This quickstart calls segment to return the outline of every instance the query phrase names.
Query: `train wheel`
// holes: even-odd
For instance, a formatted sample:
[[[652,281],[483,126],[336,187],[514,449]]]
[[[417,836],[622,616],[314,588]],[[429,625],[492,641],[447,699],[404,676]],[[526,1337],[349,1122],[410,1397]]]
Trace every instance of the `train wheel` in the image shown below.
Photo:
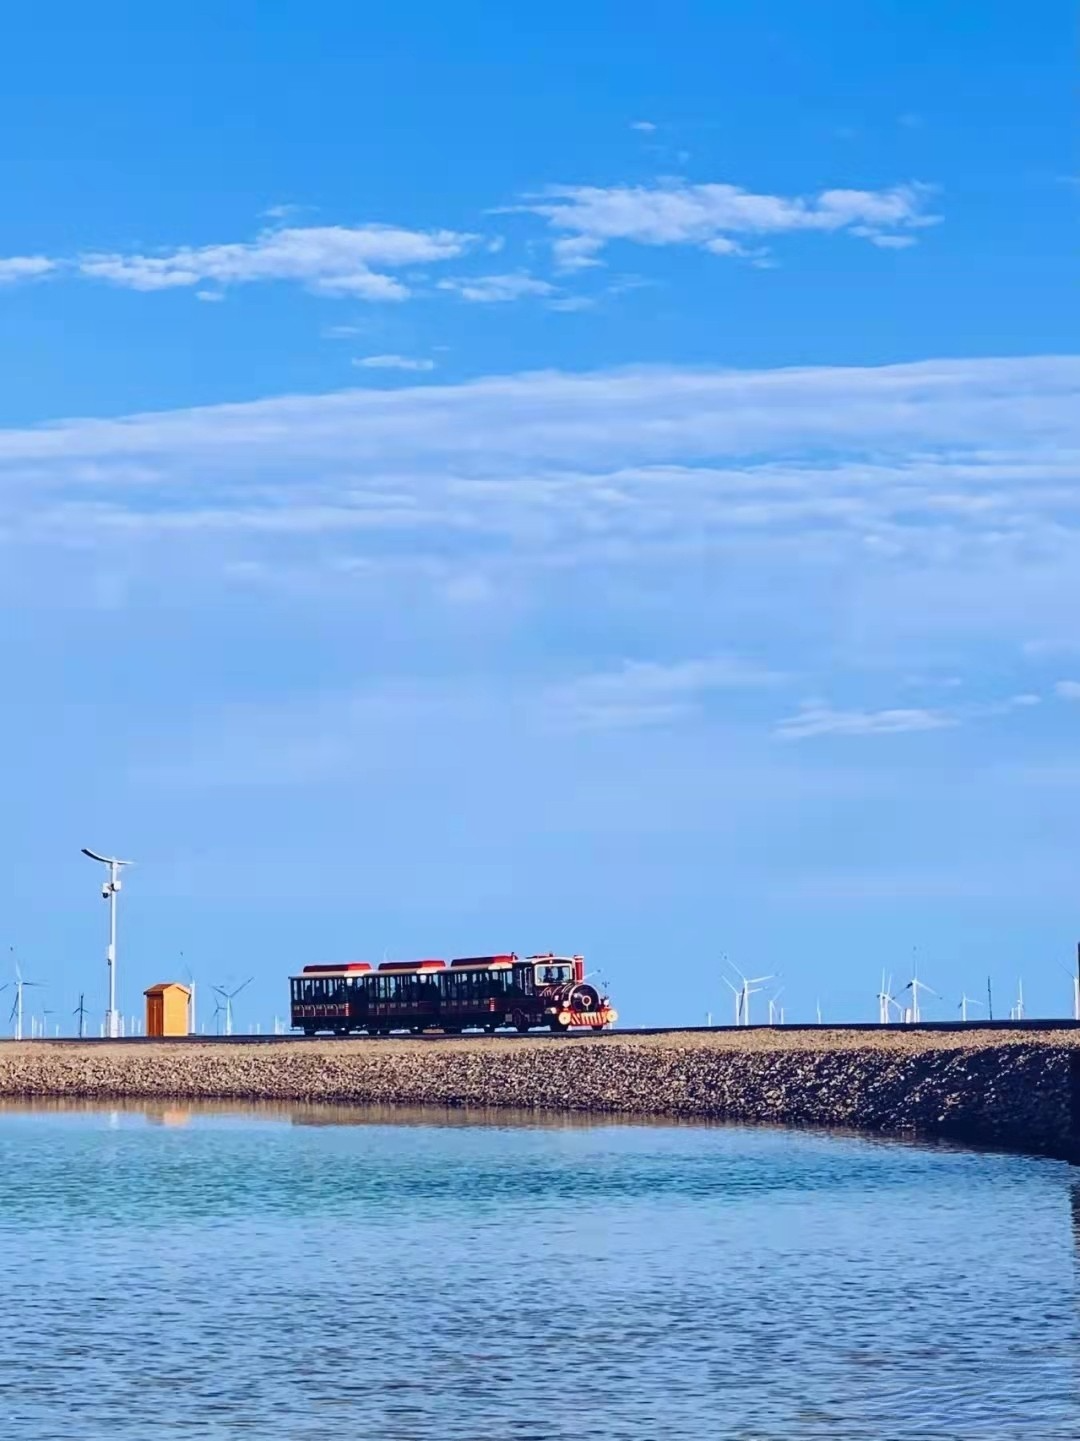
[[[313,1037],[316,1033],[316,1027],[312,1025],[304,1025],[303,1030],[305,1037]]]
[[[528,1021],[516,1023],[516,1029],[518,1033],[525,1034],[532,1028]]]
[[[568,1028],[567,1024],[553,1017],[550,1022],[550,1028],[553,1033],[560,1034],[566,1032]]]

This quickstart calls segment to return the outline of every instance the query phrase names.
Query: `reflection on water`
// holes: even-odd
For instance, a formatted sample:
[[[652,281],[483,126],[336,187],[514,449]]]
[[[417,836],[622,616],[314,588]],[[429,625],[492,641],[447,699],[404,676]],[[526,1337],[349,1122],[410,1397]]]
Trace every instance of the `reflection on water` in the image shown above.
[[[691,1441],[916,1441],[1073,1441],[1080,1434],[1075,1283],[1080,1247],[1080,1192],[1067,1165],[1042,1159],[803,1133],[573,1116],[366,1108],[0,1104],[0,1435],[24,1441],[144,1441],[147,1436],[280,1439],[369,1436],[378,1441]]]

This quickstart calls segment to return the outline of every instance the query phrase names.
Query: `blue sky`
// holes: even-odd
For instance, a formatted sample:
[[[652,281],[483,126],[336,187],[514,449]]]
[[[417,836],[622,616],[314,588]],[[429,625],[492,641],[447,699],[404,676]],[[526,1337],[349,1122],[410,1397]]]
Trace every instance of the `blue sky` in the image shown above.
[[[992,976],[1004,1010],[1021,975],[1033,1010],[1062,1011],[1077,934],[1080,671],[1077,463],[1080,431],[1071,6],[1050,0],[1025,27],[1012,4],[829,3],[604,5],[281,5],[271,8],[53,5],[9,21],[3,55],[0,268],[0,660],[4,684],[6,938],[62,1015],[83,991],[101,1009],[103,913],[82,844],[135,856],[122,904],[124,1008],[187,957],[203,985],[253,976],[251,1018],[283,1010],[287,972],[312,959],[583,949],[632,1024],[726,1014],[721,956],[752,972],[782,972],[788,1016],[873,1017],[881,968],[904,983],[916,947],[940,1017]]]

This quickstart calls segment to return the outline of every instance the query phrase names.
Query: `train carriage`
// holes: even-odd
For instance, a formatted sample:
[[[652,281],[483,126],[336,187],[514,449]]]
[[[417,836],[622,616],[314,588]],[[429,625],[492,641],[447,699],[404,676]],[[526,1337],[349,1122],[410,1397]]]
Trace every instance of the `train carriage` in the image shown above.
[[[557,1032],[583,1027],[599,1031],[618,1018],[608,999],[585,979],[582,956],[533,955],[523,958],[509,953],[493,956],[407,962],[387,961],[376,967],[366,962],[309,965],[291,979],[291,1025],[310,1036],[323,1031],[341,1035],[362,1031],[375,1035],[405,1030],[417,1033],[436,1028],[453,1034],[468,1029],[496,1030],[511,1027],[522,1033],[539,1026]]]

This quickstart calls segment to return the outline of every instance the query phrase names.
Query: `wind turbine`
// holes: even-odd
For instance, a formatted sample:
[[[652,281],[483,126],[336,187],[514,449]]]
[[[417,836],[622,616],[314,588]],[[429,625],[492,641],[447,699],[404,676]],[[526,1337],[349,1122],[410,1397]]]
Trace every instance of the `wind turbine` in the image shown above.
[[[912,980],[905,986],[904,990],[910,990],[912,995],[912,1004],[910,1010],[910,1020],[917,1025],[921,1020],[921,1013],[919,997],[919,992],[924,990],[927,994],[937,996],[936,992],[925,983],[918,978],[917,971],[913,971]]]
[[[784,990],[782,985],[768,1000],[768,1023],[771,1027],[776,1023],[777,1003]],[[779,1010],[779,1018],[781,1026],[784,1022],[784,1012],[782,1006]]]
[[[232,1003],[235,998],[255,978],[251,977],[240,985],[229,991],[223,987],[218,986],[212,987],[216,994],[222,998],[223,1006],[219,1004],[217,1013],[224,1009],[225,1021],[225,1035],[230,1037],[233,1033],[233,1020]]]
[[[43,983],[23,980],[20,965],[14,960],[15,980],[0,986],[0,991],[13,987],[15,992],[12,1008],[9,1017],[9,1021],[15,1021],[14,1039],[20,1042],[23,1038],[24,1004],[23,992],[26,987],[40,987]],[[11,952],[14,958],[14,947]]]
[[[116,1007],[116,945],[117,923],[117,896],[121,888],[120,870],[133,862],[103,855],[82,847],[82,854],[91,859],[108,867],[108,879],[102,884],[101,896],[109,903],[110,916],[107,955],[109,1000],[106,1016],[106,1035],[110,1038],[116,1038],[120,1031],[119,1019]]]
[[[879,1023],[883,1025],[890,1024],[890,1008],[895,1007],[898,1013],[902,1016],[902,1008],[892,992],[893,977],[890,975],[887,980],[883,969],[882,976],[881,989],[877,996],[879,1004]]]
[[[961,1019],[963,1023],[967,1023],[968,1019],[967,1010],[969,1006],[981,1007],[982,1003],[976,999],[967,997],[965,992],[962,996],[958,1008],[961,1013]]]
[[[760,991],[767,982],[779,979],[774,975],[767,975],[750,979],[729,961],[727,963],[740,979],[741,1004],[737,1001],[737,1013],[741,1009],[741,1025],[750,1025],[750,997]],[[736,1024],[740,1024],[737,1019]]]
[[[189,997],[188,1008],[188,1032],[190,1036],[196,1034],[196,983],[190,966],[185,967],[188,980]],[[184,952],[180,951],[181,963],[184,959]]]
[[[1019,1021],[1024,1019],[1024,1007],[1023,988],[1022,977],[1018,982],[1018,995],[1016,1003],[1010,1011],[1010,1019]]]
[[[738,1026],[742,1024],[742,992],[741,987],[737,986],[728,977],[723,977],[724,982],[728,985],[734,995],[735,1017],[734,1025]]]
[[[80,1039],[85,1038],[85,1023],[86,1011],[84,994],[80,993],[78,1006],[72,1014],[78,1017],[78,1035]]]

